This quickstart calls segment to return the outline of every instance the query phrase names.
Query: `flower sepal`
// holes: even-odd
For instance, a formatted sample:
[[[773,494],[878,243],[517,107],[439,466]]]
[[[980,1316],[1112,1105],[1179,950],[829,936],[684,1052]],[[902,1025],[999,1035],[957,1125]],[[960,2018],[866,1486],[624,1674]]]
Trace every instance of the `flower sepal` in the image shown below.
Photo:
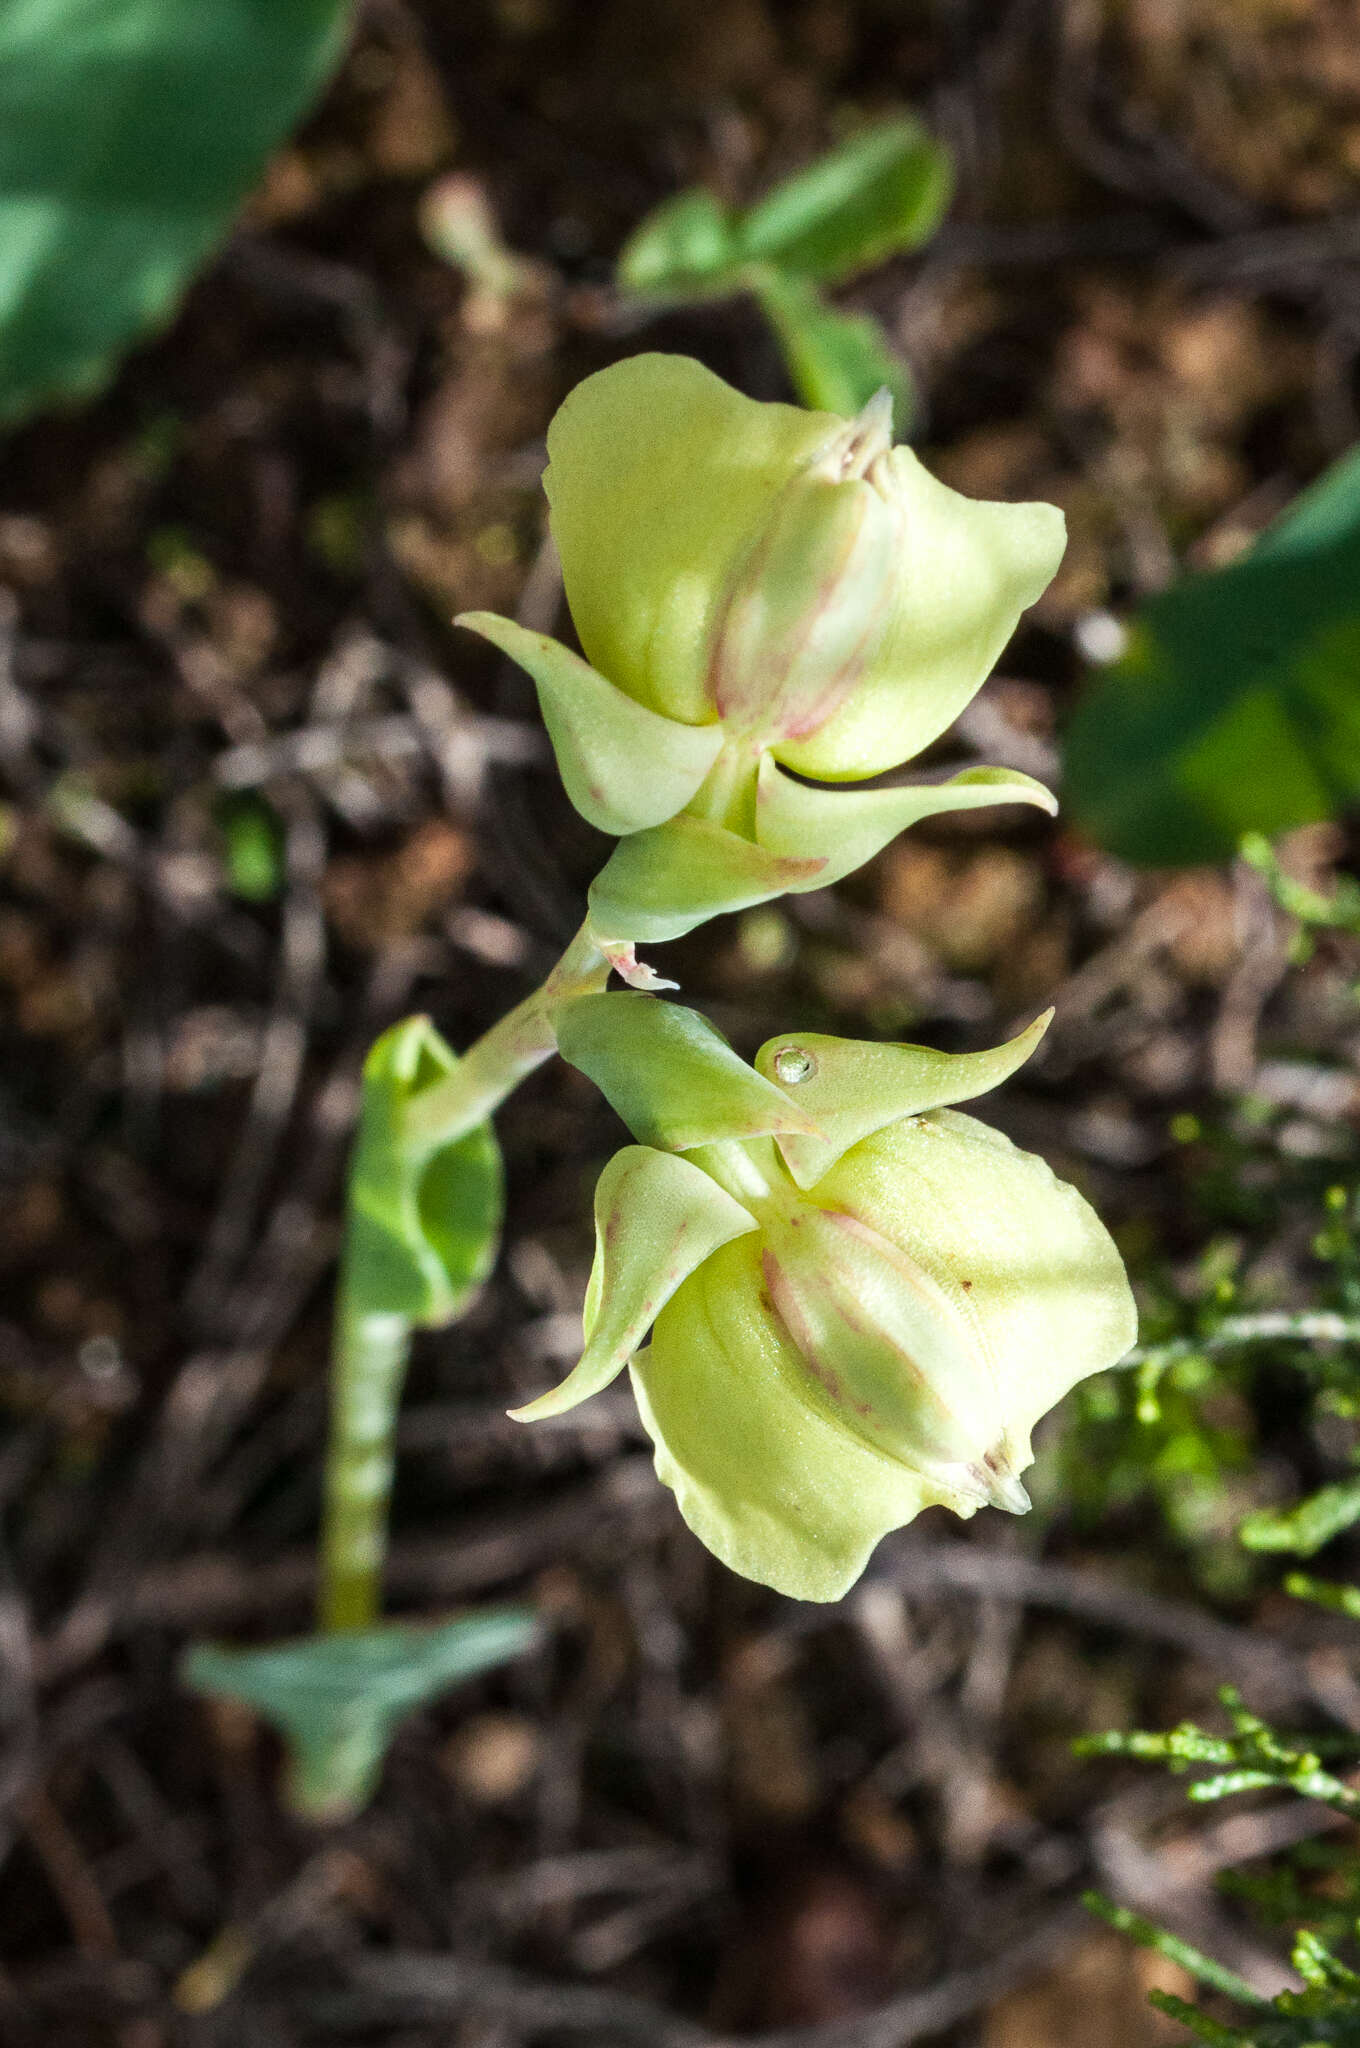
[[[541,710],[568,796],[581,815],[600,830],[616,836],[631,834],[666,821],[690,802],[712,769],[725,739],[720,724],[686,725],[652,710],[625,693],[558,641],[490,612],[459,613],[454,622],[480,634],[525,669],[535,683]]]
[[[800,1188],[810,1189],[856,1143],[890,1124],[979,1096],[1001,1084],[1032,1056],[1054,1016],[1051,1007],[1008,1043],[972,1054],[950,1054],[915,1045],[856,1041],[811,1032],[769,1039],[756,1055],[755,1070],[797,1098],[798,1105],[818,1126],[819,1136],[787,1131],[776,1139],[790,1173]]]
[[[579,1362],[560,1385],[525,1406],[508,1411],[513,1419],[529,1423],[567,1412],[612,1382],[644,1339],[653,1320],[684,1280],[718,1248],[757,1227],[754,1217],[700,1169],[676,1155],[635,1144],[618,1153],[601,1174],[595,1197],[596,1252],[583,1317],[586,1344]]]
[[[820,1126],[780,1085],[750,1067],[701,1013],[642,994],[613,992],[579,998],[560,1011],[556,1027],[559,1052],[593,1081],[641,1144],[679,1153],[720,1141],[761,1136],[821,1138]]]

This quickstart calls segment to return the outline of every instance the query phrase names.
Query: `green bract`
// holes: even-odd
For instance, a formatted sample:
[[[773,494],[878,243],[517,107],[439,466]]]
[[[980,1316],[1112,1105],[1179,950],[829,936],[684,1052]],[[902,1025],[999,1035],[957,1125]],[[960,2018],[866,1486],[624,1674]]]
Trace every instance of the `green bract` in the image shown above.
[[[1040,1160],[949,1105],[995,1085],[1030,1055],[1048,1018],[998,1050],[967,1056],[809,1035],[771,1041],[748,1069],[702,1019],[642,996],[587,996],[563,1014],[558,1042],[648,1142],[625,1148],[603,1173],[596,1198],[597,1255],[586,1307],[586,1353],[567,1381],[517,1416],[558,1414],[601,1388],[629,1363],[642,1418],[656,1446],[656,1467],[694,1532],[730,1568],[799,1598],[834,1600],[856,1580],[878,1538],[935,1503],[968,1517],[985,1503],[1023,1512],[1032,1426],[1079,1379],[1112,1365],[1136,1338],[1135,1311],[1119,1253],[1091,1207]],[[682,1043],[688,1069],[669,1086],[670,1053]],[[633,1078],[641,1070],[656,1077],[643,1107]]]
[[[932,478],[907,447],[894,448],[885,392],[853,420],[748,400],[692,359],[648,353],[593,375],[572,392],[549,427],[546,487],[569,603],[586,657],[490,613],[463,616],[533,675],[568,792],[585,817],[623,840],[591,891],[592,926],[608,946],[675,937],[714,913],[837,880],[922,815],[1008,800],[1054,807],[1050,793],[1029,777],[999,769],[976,769],[939,786],[845,794],[793,780],[785,771],[826,783],[861,780],[901,765],[942,733],[981,685],[1021,615],[1050,581],[1063,551],[1063,518],[1054,506],[970,501]]]

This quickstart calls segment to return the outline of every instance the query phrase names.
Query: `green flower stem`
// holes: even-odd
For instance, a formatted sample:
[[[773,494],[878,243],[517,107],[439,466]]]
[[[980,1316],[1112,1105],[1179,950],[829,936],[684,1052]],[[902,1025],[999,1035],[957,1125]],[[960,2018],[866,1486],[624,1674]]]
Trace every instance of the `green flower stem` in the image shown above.
[[[406,1108],[406,1134],[414,1150],[432,1152],[457,1139],[486,1119],[512,1091],[556,1050],[555,1021],[560,1007],[580,996],[602,992],[611,971],[587,924],[582,927],[542,986],[521,1002],[461,1056],[455,1072],[421,1092]]]
[[[381,1607],[381,1582],[387,1542],[387,1523],[394,1465],[395,1420],[410,1352],[412,1323],[403,1315],[364,1312],[342,1267],[336,1319],[320,1563],[318,1622],[323,1632],[365,1629],[377,1622]]]
[[[1172,1338],[1162,1343],[1135,1347],[1120,1361],[1122,1368],[1146,1364],[1166,1367],[1185,1357],[1213,1354],[1260,1341],[1351,1344],[1360,1344],[1360,1316],[1349,1316],[1330,1311],[1266,1311],[1225,1317],[1212,1331],[1201,1336]]]
[[[337,1298],[329,1435],[325,1472],[317,1620],[324,1633],[370,1628],[379,1617],[393,1471],[396,1417],[411,1346],[412,1319],[368,1304],[347,1239]],[[427,1159],[480,1125],[518,1084],[555,1051],[555,1019],[561,1006],[581,995],[601,992],[610,967],[584,925],[540,989],[523,1001],[462,1056],[453,1072],[418,1093],[407,1106],[405,1139],[414,1158]]]

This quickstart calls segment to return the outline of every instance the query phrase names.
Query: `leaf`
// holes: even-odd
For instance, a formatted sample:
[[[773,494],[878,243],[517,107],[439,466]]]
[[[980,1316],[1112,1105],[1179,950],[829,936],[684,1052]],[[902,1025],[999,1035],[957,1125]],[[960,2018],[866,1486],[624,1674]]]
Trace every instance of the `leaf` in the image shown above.
[[[281,892],[284,880],[283,831],[277,814],[263,799],[250,795],[224,802],[219,813],[227,884],[232,894],[246,902],[261,903],[274,900]]]
[[[137,334],[168,316],[183,286],[221,237],[274,149],[313,101],[341,53],[351,16],[348,0],[6,0],[0,12],[0,420],[12,420],[57,397],[82,397],[96,388]]]
[[[773,1082],[754,1072],[701,1013],[648,995],[614,992],[581,997],[560,1011],[556,1032],[561,1055],[596,1084],[641,1145],[678,1153],[721,1139],[790,1133],[818,1136],[818,1126]]]
[[[864,129],[773,189],[740,222],[739,241],[747,259],[775,264],[783,271],[831,283],[840,282],[902,250],[918,247],[936,231],[952,197],[953,173],[949,156],[914,116],[901,115]]]
[[[1248,1516],[1239,1529],[1239,1540],[1250,1550],[1287,1551],[1307,1558],[1360,1519],[1360,1476],[1325,1487],[1289,1509],[1261,1509]]]
[[[1104,848],[1139,865],[1159,866],[1227,858],[1247,830],[1268,834],[1329,816],[1360,799],[1360,450],[1355,450],[1325,474],[1240,561],[1221,571],[1188,577],[1142,606],[1127,655],[1088,688],[1067,735],[1064,793],[1078,822]]]
[[[539,1637],[539,1624],[530,1610],[510,1607],[471,1613],[435,1627],[400,1624],[319,1636],[248,1651],[210,1644],[194,1645],[181,1666],[182,1683],[199,1694],[245,1703],[280,1732],[288,1749],[286,1796],[293,1810],[316,1821],[339,1821],[359,1812],[371,1797],[397,1726],[412,1710],[455,1685],[524,1653]]]
[[[411,1143],[402,1120],[410,1098],[454,1072],[458,1060],[426,1018],[413,1016],[391,1028],[374,1045],[365,1064],[358,1136],[351,1169],[345,1252],[345,1292],[359,1314],[396,1314],[427,1328],[453,1320],[495,1261],[503,1204],[503,1178],[499,1146],[489,1121],[432,1153]]]
[[[663,299],[701,298],[742,288],[742,255],[735,232],[735,217],[705,188],[693,188],[668,199],[648,215],[626,243],[618,259],[618,281],[624,289],[640,297]]]
[[[889,389],[898,433],[909,432],[915,412],[913,383],[907,364],[892,350],[881,326],[871,315],[842,312],[827,304],[816,285],[806,278],[771,268],[752,279],[754,289],[779,341],[791,382],[802,402],[810,407],[852,418],[880,389]]]

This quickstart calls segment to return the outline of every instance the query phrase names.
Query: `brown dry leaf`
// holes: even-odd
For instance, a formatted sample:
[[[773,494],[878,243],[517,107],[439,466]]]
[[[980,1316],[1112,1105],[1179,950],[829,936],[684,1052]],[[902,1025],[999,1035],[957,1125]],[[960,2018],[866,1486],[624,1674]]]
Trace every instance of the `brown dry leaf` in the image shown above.
[[[885,915],[927,944],[951,970],[976,971],[991,967],[1035,925],[1043,908],[1044,888],[1038,862],[1009,848],[989,846],[963,852],[922,845],[903,839],[885,854],[879,870],[880,903]]]
[[[1033,422],[1013,421],[980,428],[941,452],[934,465],[941,479],[968,496],[992,499],[1015,499],[1047,495],[1044,483],[1052,468],[1052,451],[1046,434]]]
[[[1201,869],[1177,877],[1160,895],[1174,934],[1168,943],[1168,956],[1179,978],[1193,986],[1221,987],[1238,964],[1242,943],[1232,882],[1219,870]]]
[[[1317,213],[1353,198],[1353,174],[1347,146],[1360,112],[1360,51],[1353,0],[1106,0],[1103,14],[1110,27],[1118,26],[1135,93],[1149,119],[1175,138],[1197,164],[1261,202]]]
[[[328,915],[341,939],[360,950],[370,950],[417,932],[429,918],[453,900],[473,867],[474,849],[467,835],[446,819],[427,820],[394,852],[378,857],[346,856],[332,861],[325,878],[324,895]]]
[[[982,2033],[982,2048],[1058,2048],[1058,2044],[1080,2044],[1080,2048],[1159,2048],[1183,2041],[1185,2030],[1147,2004],[1147,1992],[1155,1987],[1188,1999],[1193,1988],[1185,1972],[1162,1956],[1141,1950],[1111,1933],[1094,1933],[1064,1964],[1000,2000],[989,2012]]]

